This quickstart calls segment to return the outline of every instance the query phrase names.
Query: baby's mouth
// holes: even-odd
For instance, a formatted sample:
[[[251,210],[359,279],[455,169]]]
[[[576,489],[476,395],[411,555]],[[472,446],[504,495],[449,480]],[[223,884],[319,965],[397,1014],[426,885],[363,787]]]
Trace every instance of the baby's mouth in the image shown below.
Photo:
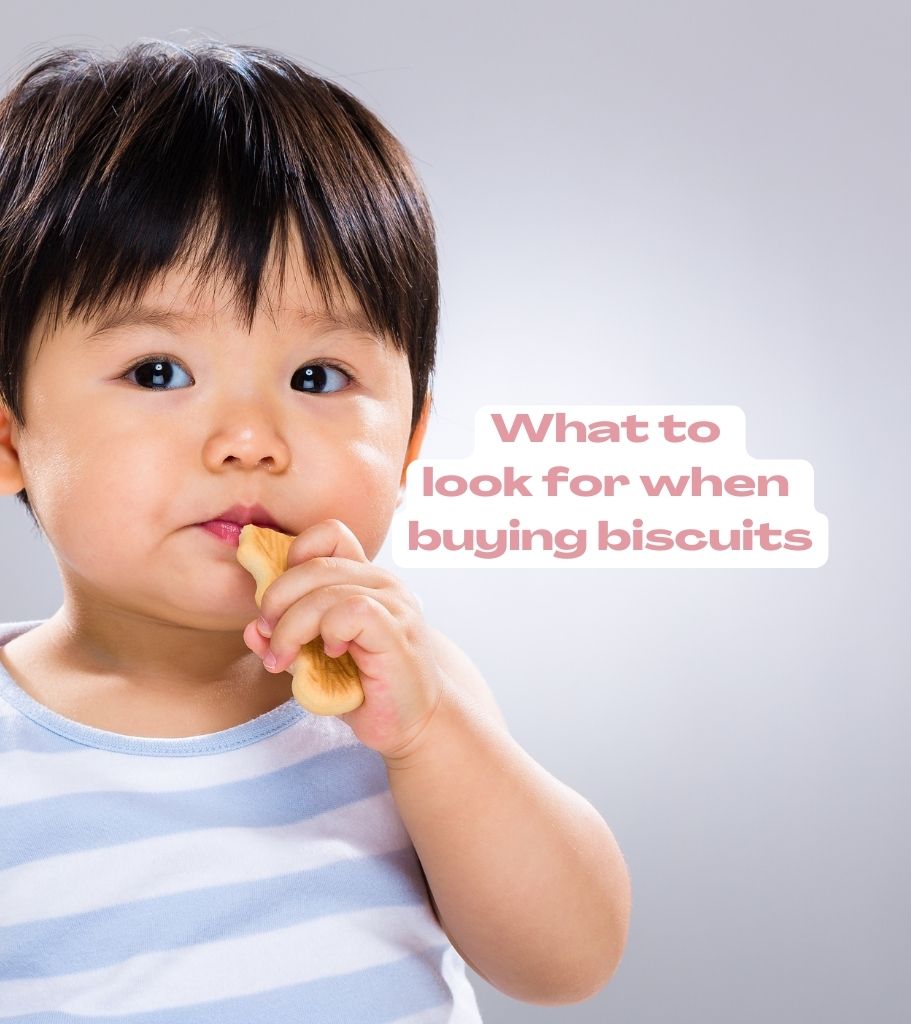
[[[212,520],[204,523],[197,524],[199,528],[204,530],[223,542],[236,548],[239,544],[240,532],[246,524],[242,524],[224,520]],[[277,527],[270,526],[266,527],[289,536],[295,536],[283,530]]]
[[[275,520],[268,509],[258,503],[252,505],[236,504],[224,510],[211,519],[197,524],[213,535],[226,542],[238,546],[240,532],[244,525],[252,524],[262,528],[270,529],[288,536],[295,536],[292,532],[286,529]]]
[[[204,523],[197,524],[199,528],[209,533],[221,541],[228,544],[232,545],[236,548],[239,544],[240,533],[243,527],[241,524],[220,520],[212,520]]]

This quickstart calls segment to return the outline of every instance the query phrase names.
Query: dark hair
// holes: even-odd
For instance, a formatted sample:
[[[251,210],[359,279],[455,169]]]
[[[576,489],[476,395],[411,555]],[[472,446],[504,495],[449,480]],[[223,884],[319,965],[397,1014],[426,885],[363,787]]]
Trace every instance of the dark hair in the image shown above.
[[[348,280],[372,329],[407,354],[413,383],[412,434],[420,417],[434,370],[439,309],[439,286],[434,228],[428,200],[405,149],[374,115],[347,91],[272,49],[201,40],[182,45],[162,40],[141,40],[108,58],[84,49],[56,48],[35,58],[0,102],[0,396],[17,422],[23,426],[22,385],[28,340],[43,311],[52,307],[55,325],[67,301],[66,317],[88,317],[139,298],[158,275],[189,260],[207,238],[212,243],[198,261],[200,283],[219,269],[231,282],[248,331],[255,317],[260,281],[277,225],[282,279],[292,216],[303,243],[305,262],[327,308],[332,310],[339,283]],[[16,494],[38,525],[24,489]]]

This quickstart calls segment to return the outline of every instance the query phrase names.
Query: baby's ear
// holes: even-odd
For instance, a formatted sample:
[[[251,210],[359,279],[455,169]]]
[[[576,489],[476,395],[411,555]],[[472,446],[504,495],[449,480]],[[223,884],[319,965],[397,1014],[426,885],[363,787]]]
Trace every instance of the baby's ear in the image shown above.
[[[419,457],[428,425],[432,401],[432,397],[429,393],[426,397],[420,418],[409,441],[402,469],[398,499],[396,503],[397,508],[402,504],[404,497],[407,467],[413,460]]]
[[[15,494],[25,488],[17,449],[18,439],[18,429],[6,405],[0,400],[0,494]]]
[[[402,470],[401,483],[405,483],[405,472],[410,462],[419,457],[428,426],[432,401],[432,397],[428,392],[419,420],[415,426],[414,431],[409,441]]]

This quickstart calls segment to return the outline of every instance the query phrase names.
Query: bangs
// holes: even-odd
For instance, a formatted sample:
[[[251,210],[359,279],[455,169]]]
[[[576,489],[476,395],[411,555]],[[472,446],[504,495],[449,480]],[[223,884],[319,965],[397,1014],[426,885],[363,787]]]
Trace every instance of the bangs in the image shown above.
[[[299,230],[294,233],[294,211],[287,207],[280,209],[264,235],[261,225],[251,225],[248,233],[226,231],[230,213],[208,206],[198,222],[191,218],[176,229],[178,236],[162,264],[146,251],[141,253],[94,238],[86,242],[79,266],[59,274],[43,303],[38,319],[45,325],[39,344],[65,320],[81,321],[84,327],[107,321],[141,306],[149,288],[159,282],[166,273],[179,272],[189,285],[189,294],[197,301],[205,291],[227,283],[233,294],[231,301],[237,319],[248,332],[265,297],[262,290],[268,262],[277,258],[278,288],[282,291],[292,245],[296,253],[301,255],[319,297],[312,305],[313,315],[341,316],[353,307],[353,317],[359,329],[379,335],[390,330],[374,309],[368,312],[359,301],[351,302],[339,261],[333,252],[308,253]]]

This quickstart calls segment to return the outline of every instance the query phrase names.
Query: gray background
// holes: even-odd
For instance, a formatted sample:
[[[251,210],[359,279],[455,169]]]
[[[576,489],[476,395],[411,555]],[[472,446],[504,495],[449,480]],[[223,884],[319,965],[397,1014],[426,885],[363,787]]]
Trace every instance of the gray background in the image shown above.
[[[472,974],[486,1024],[535,1021],[642,1024],[907,1021],[908,887],[908,712],[907,457],[900,449],[909,394],[909,7],[898,3],[459,3],[157,2],[153,14],[100,2],[44,2],[4,22],[0,58],[7,79],[30,55],[52,44],[119,46],[144,35],[181,40],[199,34],[280,48],[354,91],[404,141],[428,187],[439,227],[444,301],[436,406],[423,456],[464,457],[472,451],[474,412],[482,404],[737,404],[746,412],[748,451],[757,458],[806,458],[816,469],[816,507],[830,518],[830,560],[817,570],[399,570],[385,547],[378,560],[423,597],[426,615],[477,660],[519,741],[548,770],[591,800],[614,830],[630,866],[635,901],[627,951],[611,985],[584,1004],[542,1008],[512,1001]],[[62,598],[52,557],[12,497],[0,502],[3,568],[0,621],[46,617]]]

